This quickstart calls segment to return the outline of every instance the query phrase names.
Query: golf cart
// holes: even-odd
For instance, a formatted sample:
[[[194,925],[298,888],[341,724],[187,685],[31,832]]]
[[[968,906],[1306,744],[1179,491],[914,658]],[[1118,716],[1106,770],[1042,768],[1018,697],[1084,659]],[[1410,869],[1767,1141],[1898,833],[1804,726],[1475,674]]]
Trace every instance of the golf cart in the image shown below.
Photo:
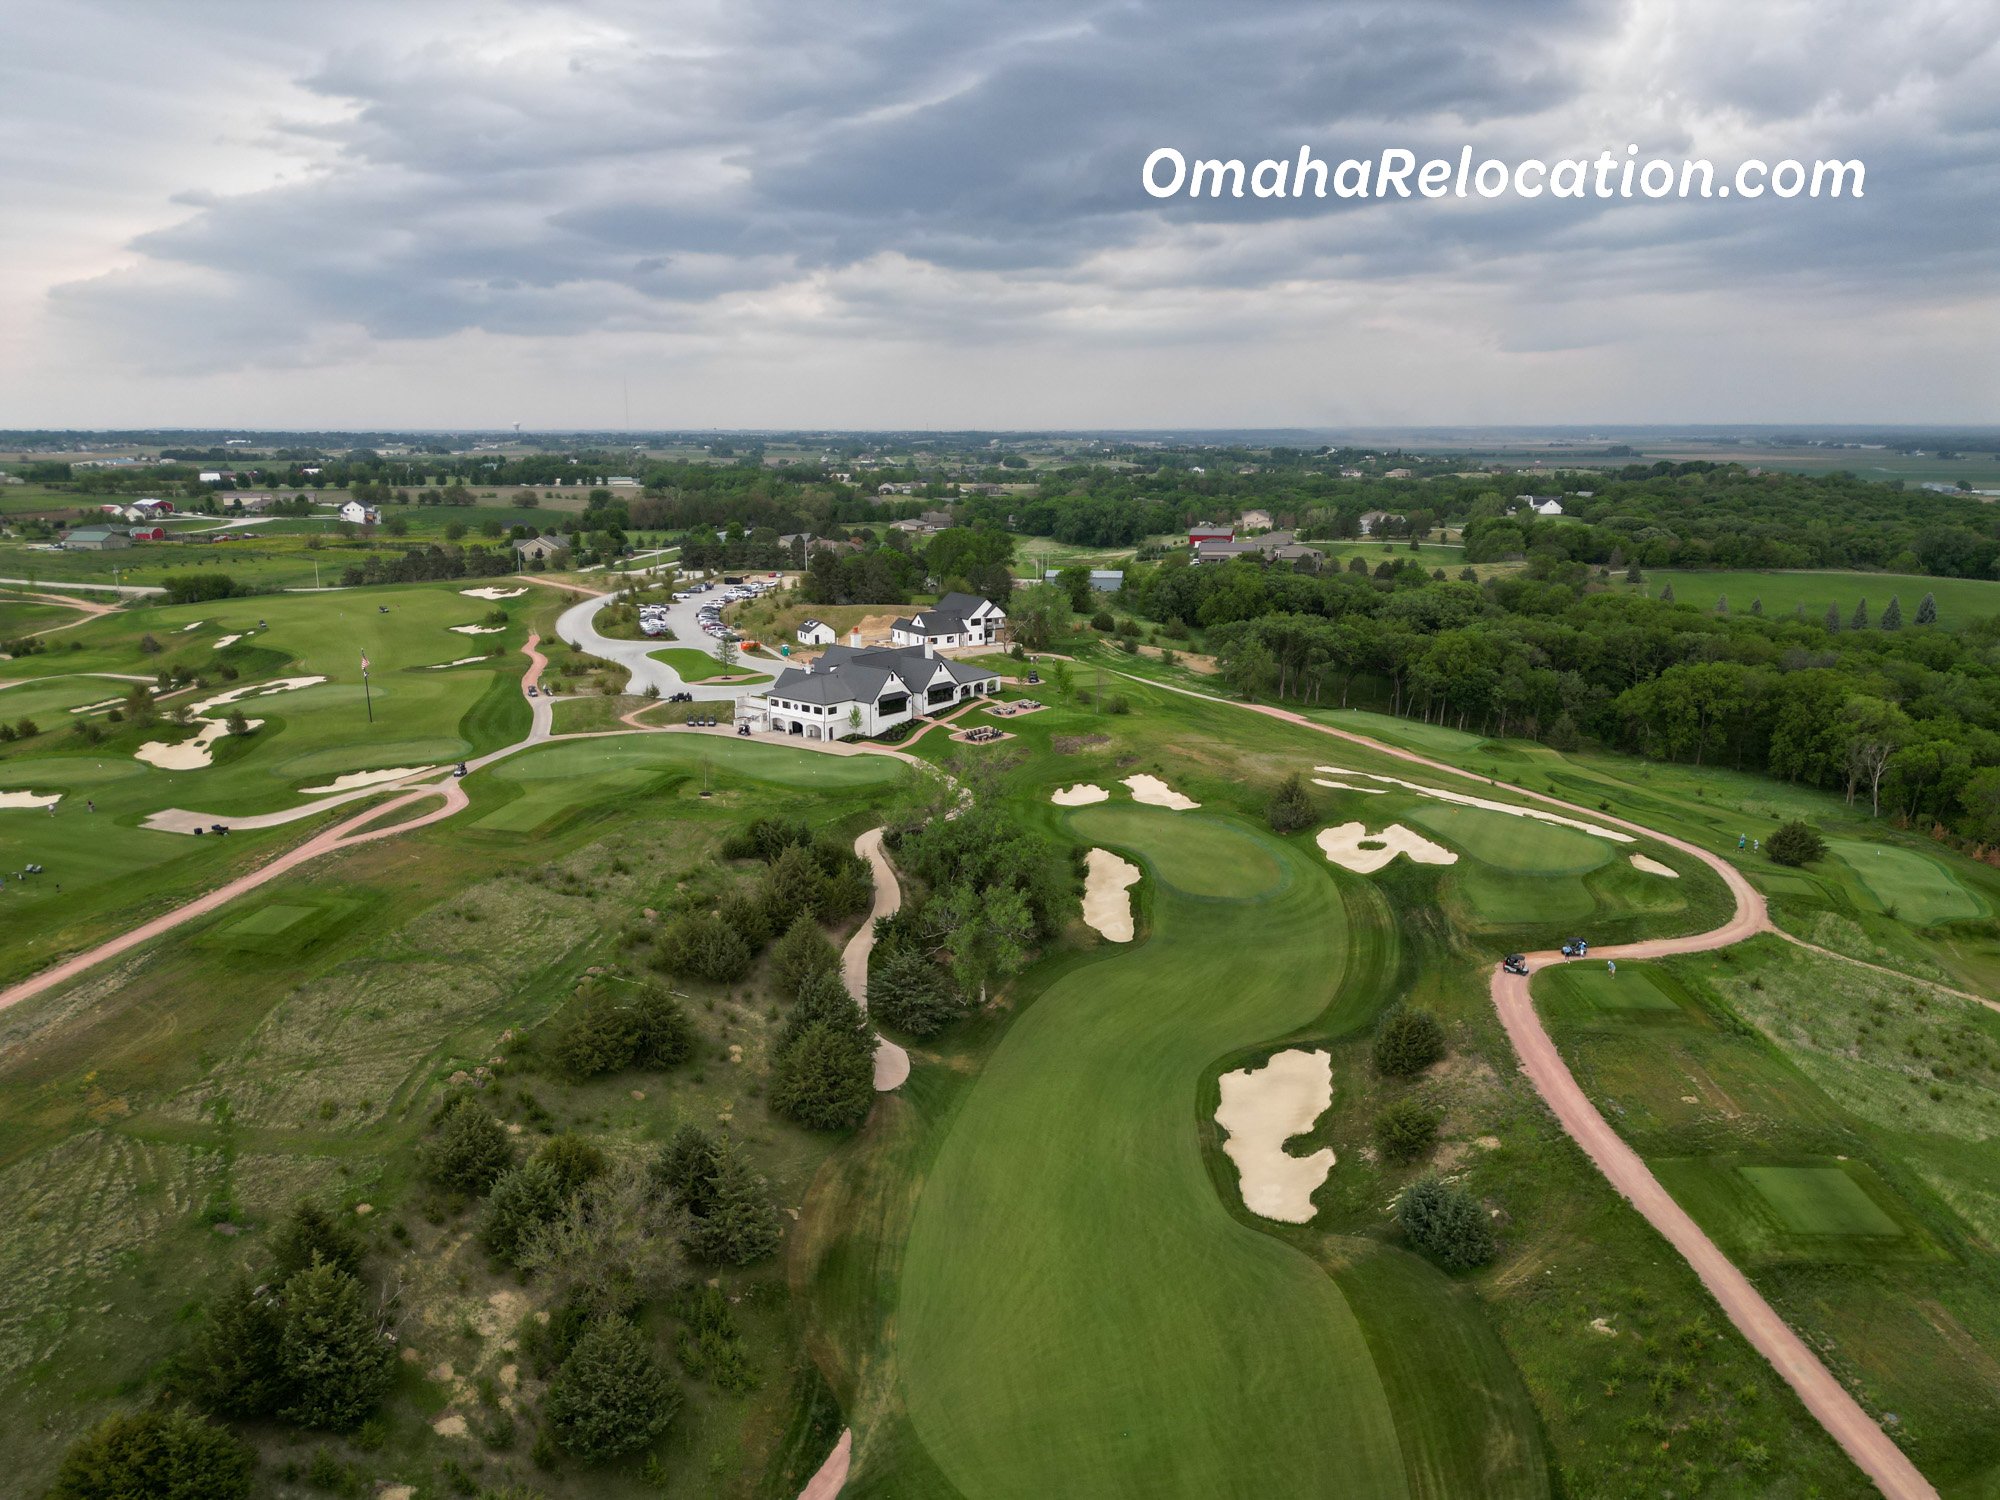
[[[1529,970],[1525,955],[1520,953],[1513,953],[1506,956],[1503,962],[1503,967],[1506,972],[1520,976],[1528,976]]]
[[[468,768],[465,762],[459,762],[455,767],[453,774],[454,778],[464,778],[468,773]]]

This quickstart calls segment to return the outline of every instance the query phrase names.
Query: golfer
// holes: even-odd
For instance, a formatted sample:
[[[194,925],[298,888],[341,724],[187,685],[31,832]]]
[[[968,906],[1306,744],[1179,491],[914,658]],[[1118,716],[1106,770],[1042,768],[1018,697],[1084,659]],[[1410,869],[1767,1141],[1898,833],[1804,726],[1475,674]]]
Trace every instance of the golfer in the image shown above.
[[[1615,977],[1616,971],[1616,964],[1615,960],[1607,960],[1607,966],[1608,972]]]

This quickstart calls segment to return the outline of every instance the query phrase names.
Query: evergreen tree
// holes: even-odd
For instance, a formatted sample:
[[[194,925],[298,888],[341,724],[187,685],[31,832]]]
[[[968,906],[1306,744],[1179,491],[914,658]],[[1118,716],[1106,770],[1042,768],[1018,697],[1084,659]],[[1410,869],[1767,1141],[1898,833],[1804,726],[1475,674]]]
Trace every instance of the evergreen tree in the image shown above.
[[[481,1241],[491,1253],[504,1260],[512,1261],[525,1237],[539,1225],[552,1222],[562,1210],[565,1197],[559,1172],[546,1161],[537,1159],[506,1171],[495,1181],[481,1213],[478,1232]]]
[[[1920,626],[1932,625],[1936,623],[1937,611],[1934,595],[1927,591],[1919,605],[1916,617],[1916,624]]]
[[[649,1446],[667,1428],[680,1404],[680,1393],[650,1353],[638,1329],[625,1319],[605,1318],[595,1321],[579,1338],[550,1383],[545,1408],[556,1442],[566,1451],[588,1461],[602,1461]]]
[[[858,1127],[866,1118],[873,1104],[873,1041],[838,1023],[820,1021],[808,1025],[778,1056],[772,1069],[768,1102],[775,1112],[811,1129],[842,1130]]]
[[[696,1040],[695,1028],[684,1007],[671,993],[657,986],[646,986],[634,1002],[635,1036],[633,1061],[637,1066],[653,1070],[668,1070],[686,1061],[694,1054]]]
[[[393,1379],[393,1345],[366,1304],[365,1290],[355,1277],[320,1261],[291,1278],[284,1286],[284,1326],[278,1360],[289,1392],[279,1414],[283,1419],[304,1427],[345,1430],[356,1426],[374,1410]]]
[[[1778,863],[1795,867],[1806,865],[1824,857],[1827,851],[1825,842],[1819,833],[1808,824],[1798,819],[1780,826],[1764,843],[1765,850],[1771,859]]]
[[[442,1187],[469,1193],[483,1193],[515,1160],[514,1145],[501,1124],[480,1104],[467,1096],[449,1101],[432,1136],[419,1148],[419,1159],[427,1177]]]
[[[1645,581],[1645,576],[1639,563],[1635,559],[1625,571],[1625,582],[1630,585],[1643,585]]]
[[[1439,1121],[1437,1113],[1414,1099],[1406,1096],[1391,1103],[1378,1113],[1374,1122],[1374,1134],[1380,1154],[1391,1163],[1411,1162],[1429,1154],[1435,1142]]]
[[[1672,584],[1669,582],[1663,588],[1660,597],[1662,602],[1672,603],[1676,601]]]
[[[1729,610],[1726,595],[1718,595],[1714,610],[1718,616],[1728,616]]]
[[[763,882],[763,900],[774,927],[787,927],[803,914],[811,913],[817,907],[825,877],[818,861],[809,847],[794,845],[787,848],[772,861]]]
[[[848,1032],[872,1045],[872,1033],[860,1008],[846,988],[843,978],[838,972],[829,971],[815,976],[802,986],[780,1038],[778,1050],[782,1052],[811,1025],[823,1023]]]
[[[1868,628],[1869,622],[1869,614],[1866,598],[1859,600],[1849,623],[1849,628],[1858,631]]]
[[[1267,805],[1267,820],[1271,828],[1279,834],[1289,834],[1317,822],[1318,810],[1303,775],[1293,771],[1281,782]]]
[[[1902,627],[1902,615],[1899,596],[1892,596],[1881,617],[1879,624],[1880,629],[1887,632],[1899,631]]]
[[[75,1441],[65,1454],[49,1494],[50,1500],[244,1500],[252,1491],[253,1450],[230,1433],[185,1410],[159,1409],[112,1416]]]
[[[724,1142],[720,1150],[716,1174],[708,1187],[704,1211],[694,1217],[685,1244],[690,1255],[707,1263],[742,1266],[766,1256],[776,1248],[782,1236],[782,1225],[764,1184],[735,1148]]]
[[[1486,1263],[1495,1251],[1494,1236],[1489,1218],[1469,1191],[1430,1175],[1407,1187],[1398,1205],[1398,1218],[1405,1232],[1419,1249],[1448,1269],[1466,1269]]]
[[[1837,604],[1829,604],[1825,616],[1824,627],[1828,634],[1838,634],[1841,629],[1841,621]]]
[[[232,1284],[207,1304],[204,1318],[190,1342],[176,1360],[170,1384],[203,1409],[219,1417],[254,1420],[270,1416],[284,1399],[285,1387],[279,1353],[283,1329],[283,1309],[276,1295],[239,1274]]]
[[[270,1249],[273,1265],[272,1280],[281,1283],[312,1264],[316,1257],[350,1274],[358,1274],[364,1250],[360,1237],[347,1217],[338,1216],[311,1200],[301,1198],[273,1235]]]
[[[1763,609],[1761,597],[1753,598],[1750,610],[1752,617],[1761,617],[1763,614]]]
[[[949,975],[925,954],[914,947],[898,947],[872,965],[868,985],[869,1013],[882,1023],[920,1037],[935,1035],[967,1013],[966,1001],[952,983]]]
[[[713,1206],[722,1163],[723,1149],[718,1141],[696,1125],[684,1124],[672,1137],[652,1166],[651,1175],[655,1184],[666,1191],[673,1202],[696,1218],[706,1215]]]
[[[1428,1010],[1397,1004],[1384,1015],[1378,1026],[1373,1046],[1373,1058],[1378,1071],[1387,1077],[1406,1078],[1421,1073],[1444,1056],[1446,1048],[1444,1030],[1436,1016]]]
[[[796,999],[805,984],[823,974],[840,970],[840,955],[809,912],[798,916],[771,951],[770,973],[773,987],[783,999]]]

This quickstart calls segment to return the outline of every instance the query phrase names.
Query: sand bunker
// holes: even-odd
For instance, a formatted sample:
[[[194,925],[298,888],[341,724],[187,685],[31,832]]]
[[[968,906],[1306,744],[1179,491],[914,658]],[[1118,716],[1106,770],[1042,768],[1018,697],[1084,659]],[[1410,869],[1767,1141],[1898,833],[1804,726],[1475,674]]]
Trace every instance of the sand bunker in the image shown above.
[[[40,809],[53,806],[60,801],[63,794],[37,794],[31,791],[0,791],[0,809]]]
[[[1201,804],[1173,790],[1163,781],[1150,775],[1140,774],[1122,779],[1124,784],[1129,788],[1135,801],[1147,805],[1159,806],[1175,810],[1188,810],[1198,808]]]
[[[486,656],[470,656],[443,663],[428,666],[426,670],[440,670],[488,660]]]
[[[1085,922],[1110,942],[1130,942],[1135,934],[1129,889],[1141,879],[1141,871],[1128,861],[1105,849],[1093,848],[1088,852],[1083,912]]]
[[[71,708],[69,712],[74,715],[94,712],[118,705],[124,701],[122,698],[113,698],[94,703]]]
[[[1387,789],[1359,787],[1315,776],[1312,780],[1314,785],[1330,789],[1372,795],[1387,795]]]
[[[1357,821],[1325,828],[1317,836],[1317,843],[1330,861],[1357,873],[1371,873],[1386,866],[1400,854],[1408,855],[1415,863],[1449,865],[1458,862],[1456,853],[1399,824],[1392,824],[1376,833],[1368,832],[1365,824]]]
[[[1634,843],[1633,836],[1606,827],[1543,810],[1513,805],[1416,783],[1385,775],[1344,770],[1328,766],[1317,766],[1313,769],[1328,775],[1370,780],[1402,788],[1443,801],[1572,828],[1594,836],[1617,842]]]
[[[464,625],[450,628],[454,633],[473,635],[491,633],[498,633],[504,630],[505,626]]]
[[[1263,1068],[1240,1070],[1222,1075],[1216,1122],[1229,1135],[1223,1147],[1238,1168],[1244,1205],[1260,1216],[1287,1223],[1308,1223],[1316,1213],[1310,1199],[1335,1164],[1336,1154],[1325,1148],[1307,1157],[1294,1157],[1283,1150],[1288,1138],[1307,1132],[1332,1101],[1331,1060],[1328,1052],[1293,1049],[1272,1056]]]
[[[205,719],[198,733],[193,738],[177,744],[150,742],[141,746],[134,752],[135,758],[162,769],[175,771],[205,768],[212,763],[212,746],[229,732],[226,720]],[[263,720],[247,720],[247,728],[254,730],[262,726]]]
[[[194,621],[182,627],[182,632],[185,633],[193,631],[201,627],[205,622],[201,621]]]
[[[437,766],[416,766],[345,774],[325,785],[301,788],[301,793],[309,795],[338,793],[360,787],[395,781],[406,777],[437,770]]]
[[[206,716],[218,708],[225,707],[247,698],[296,690],[326,682],[327,678],[323,674],[275,679],[267,682],[233,689],[190,706],[189,712],[196,717]]]
[[[239,634],[230,634],[219,638],[213,643],[213,649],[220,650],[231,645],[243,637]]]
[[[1053,804],[1061,806],[1075,806],[1092,804],[1108,800],[1110,794],[1106,789],[1092,784],[1077,784],[1065,789],[1059,789],[1050,796]]]
[[[1642,854],[1634,854],[1629,857],[1632,867],[1641,872],[1672,879],[1679,879],[1679,872],[1665,864]]]
[[[519,597],[527,592],[526,587],[505,590],[489,586],[485,587],[460,590],[461,595],[492,601],[497,601]]]

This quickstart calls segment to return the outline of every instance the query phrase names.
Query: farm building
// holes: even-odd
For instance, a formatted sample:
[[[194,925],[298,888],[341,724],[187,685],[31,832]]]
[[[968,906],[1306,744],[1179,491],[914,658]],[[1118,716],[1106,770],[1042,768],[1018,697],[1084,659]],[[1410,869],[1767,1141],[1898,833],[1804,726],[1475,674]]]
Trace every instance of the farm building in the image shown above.
[[[837,633],[830,625],[816,619],[808,619],[796,630],[796,638],[800,644],[808,646],[824,646],[833,644],[837,638]]]
[[[1122,570],[1100,569],[1092,569],[1089,573],[1089,586],[1093,591],[1105,593],[1115,592],[1124,586],[1124,574]]]
[[[892,623],[891,638],[894,645],[905,647],[945,647],[992,644],[998,641],[1005,624],[1005,613],[998,605],[975,595],[953,592],[942,597],[937,604],[907,618],[898,619]]]
[[[69,550],[101,551],[122,549],[131,546],[131,538],[125,531],[108,527],[77,528],[68,533],[62,545]]]
[[[1235,532],[1233,526],[1203,523],[1190,527],[1187,534],[1189,546],[1198,548],[1205,543],[1226,543],[1234,540]]]
[[[978,696],[999,692],[999,678],[990,671],[936,655],[927,647],[862,649],[831,644],[816,663],[784,669],[762,699],[743,700],[738,714],[777,732],[819,741],[872,735]]]

